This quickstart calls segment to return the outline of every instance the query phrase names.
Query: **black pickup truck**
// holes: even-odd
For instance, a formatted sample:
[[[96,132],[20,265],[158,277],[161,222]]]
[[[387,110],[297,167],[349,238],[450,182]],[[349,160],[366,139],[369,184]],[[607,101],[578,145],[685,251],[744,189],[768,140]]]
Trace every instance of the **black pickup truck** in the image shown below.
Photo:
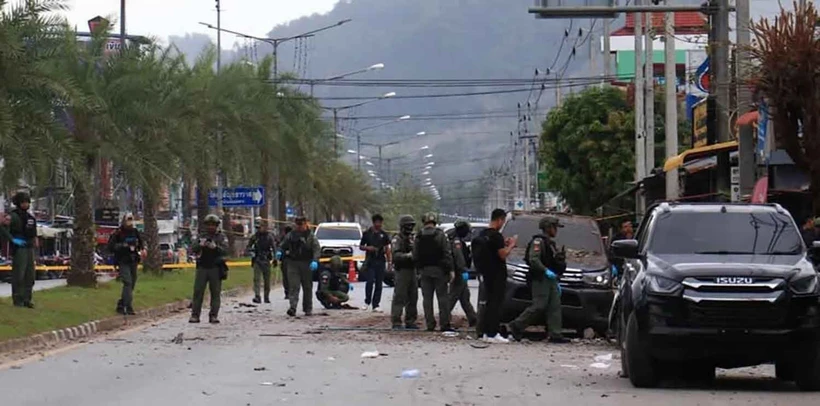
[[[622,370],[636,387],[652,387],[668,375],[707,381],[715,378],[715,367],[734,368],[773,362],[776,366],[776,376],[782,380],[795,381],[800,390],[820,390],[820,289],[817,273],[807,258],[807,250],[792,216],[779,205],[706,203],[700,204],[661,203],[648,209],[634,240],[623,240],[612,243],[613,255],[626,259],[617,297],[613,303],[611,322],[621,347]]]

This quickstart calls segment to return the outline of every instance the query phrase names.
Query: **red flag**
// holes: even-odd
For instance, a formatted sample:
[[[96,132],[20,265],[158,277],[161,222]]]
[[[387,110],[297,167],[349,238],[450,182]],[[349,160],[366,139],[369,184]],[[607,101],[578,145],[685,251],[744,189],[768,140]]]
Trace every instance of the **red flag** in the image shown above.
[[[757,181],[754,187],[751,199],[751,203],[767,203],[768,185],[768,177],[764,176]]]

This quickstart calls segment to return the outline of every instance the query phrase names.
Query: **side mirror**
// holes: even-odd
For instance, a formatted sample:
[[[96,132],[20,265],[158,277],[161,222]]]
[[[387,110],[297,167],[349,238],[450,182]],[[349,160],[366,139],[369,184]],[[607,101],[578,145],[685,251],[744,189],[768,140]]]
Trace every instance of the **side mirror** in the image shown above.
[[[615,257],[620,258],[634,259],[639,257],[638,248],[638,240],[620,240],[614,241],[611,245],[611,249],[612,253]]]

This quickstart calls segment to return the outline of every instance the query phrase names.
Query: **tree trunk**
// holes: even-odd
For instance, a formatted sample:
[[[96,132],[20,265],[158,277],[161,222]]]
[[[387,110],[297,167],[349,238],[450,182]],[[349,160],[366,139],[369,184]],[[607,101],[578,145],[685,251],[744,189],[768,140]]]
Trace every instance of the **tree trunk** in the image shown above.
[[[96,287],[96,274],[93,261],[96,238],[93,217],[92,198],[93,173],[95,158],[91,156],[86,158],[86,167],[73,172],[74,184],[74,233],[72,239],[72,251],[69,274],[67,280],[68,286]]]
[[[159,240],[157,218],[158,200],[155,194],[159,187],[148,190],[143,189],[144,236],[147,250],[147,255],[144,266],[144,269],[156,275],[162,275],[162,266],[161,253],[159,250]]]
[[[226,236],[228,241],[228,255],[233,256],[234,249],[236,237],[236,233],[234,231],[232,223],[232,218],[230,213],[230,209],[223,207],[222,228],[223,232]]]
[[[277,190],[278,196],[278,202],[277,219],[281,221],[287,221],[286,208],[286,199],[284,177],[280,171],[278,181],[278,186]]]
[[[211,186],[210,177],[206,174],[199,174],[197,181],[197,186],[198,186],[196,199],[197,203],[197,212],[198,228],[203,226],[205,217],[209,214],[208,197],[208,191]],[[197,237],[195,233],[193,237]]]
[[[270,199],[273,194],[272,180],[270,172],[271,166],[269,155],[264,150],[262,153],[261,167],[261,171],[260,175],[261,179],[261,183],[265,190],[264,202],[260,209],[259,216],[265,219],[271,218],[271,208]]]
[[[182,177],[183,179],[182,204],[182,210],[183,224],[190,224],[192,217],[193,206],[195,190],[193,177],[188,172],[184,172]]]

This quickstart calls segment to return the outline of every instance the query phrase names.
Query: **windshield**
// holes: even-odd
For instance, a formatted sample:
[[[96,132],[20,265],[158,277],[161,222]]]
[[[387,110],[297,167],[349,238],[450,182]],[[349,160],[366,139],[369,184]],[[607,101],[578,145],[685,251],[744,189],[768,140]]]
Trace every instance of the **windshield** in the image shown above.
[[[558,234],[555,240],[558,247],[565,246],[569,250],[600,254],[604,253],[603,245],[597,225],[592,219],[581,217],[561,217],[560,221],[565,226],[559,229]],[[508,220],[502,230],[504,237],[518,236],[517,248],[526,248],[532,236],[542,233],[538,228],[540,217],[532,216],[517,216]]]
[[[650,239],[649,251],[655,254],[755,254],[794,255],[803,253],[802,239],[790,216],[773,212],[765,213],[673,213],[663,214],[655,220]]]
[[[334,227],[329,226],[325,227],[319,227],[316,232],[316,238],[326,240],[360,240],[362,236],[359,228],[349,227]]]

